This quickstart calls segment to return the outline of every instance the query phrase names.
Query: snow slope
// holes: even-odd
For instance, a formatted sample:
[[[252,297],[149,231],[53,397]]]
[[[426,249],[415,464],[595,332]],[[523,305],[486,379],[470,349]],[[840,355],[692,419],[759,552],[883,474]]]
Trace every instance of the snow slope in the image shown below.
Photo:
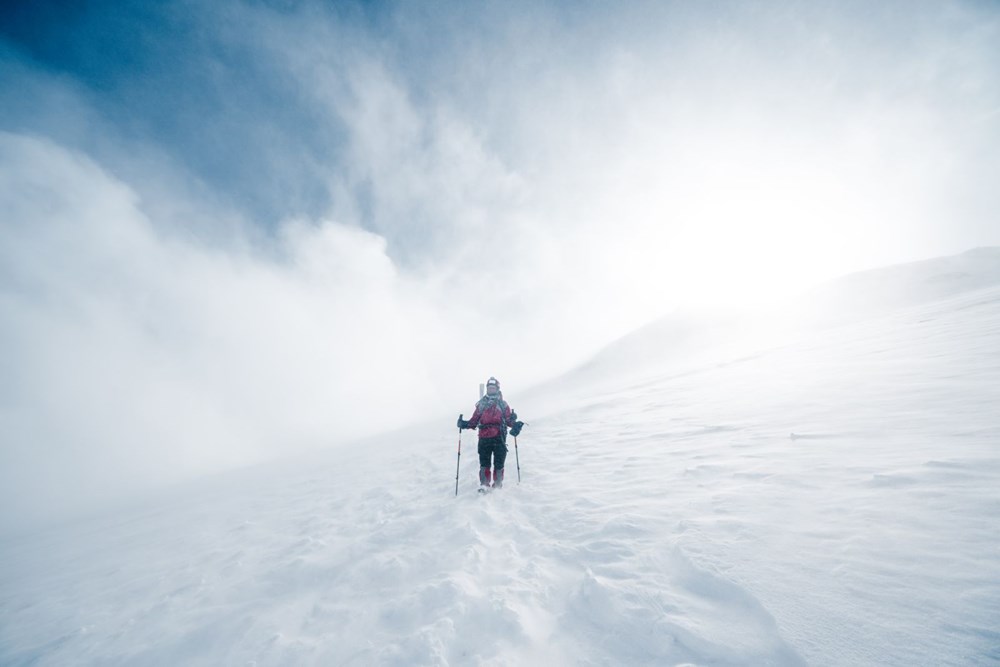
[[[653,321],[607,346],[579,368],[537,388],[541,397],[563,385],[599,385],[609,380],[616,383],[698,368],[717,360],[743,356],[765,348],[787,343],[820,330],[890,313],[898,309],[932,302],[1000,284],[1000,247],[981,247],[953,256],[940,257],[850,274],[816,287],[790,301],[770,308],[747,310],[689,310],[676,312]]]
[[[964,291],[803,336],[758,352],[636,382],[613,381],[575,396],[572,384],[551,401],[520,402],[514,387],[506,396],[530,424],[519,439],[520,486],[511,449],[506,489],[485,497],[476,495],[473,435],[464,434],[460,494],[454,495],[456,431],[446,423],[365,441],[354,448],[198,481],[120,512],[0,542],[0,665],[977,665],[1000,664],[1000,293],[996,286]]]

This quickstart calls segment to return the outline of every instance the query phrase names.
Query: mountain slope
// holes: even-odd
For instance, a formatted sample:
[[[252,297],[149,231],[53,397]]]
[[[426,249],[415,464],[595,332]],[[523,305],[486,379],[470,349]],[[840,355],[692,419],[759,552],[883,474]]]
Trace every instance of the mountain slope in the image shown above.
[[[290,665],[628,664],[775,665],[962,665],[1000,662],[1000,563],[995,556],[1000,524],[1000,423],[1000,287],[972,291],[819,332],[739,359],[580,392],[568,387],[559,410],[507,396],[530,423],[508,460],[508,487],[485,498],[475,495],[475,443],[464,434],[459,498],[454,498],[456,431],[445,427],[359,443],[355,448],[201,481],[105,518],[0,544],[0,665]]]
[[[826,283],[780,306],[763,311],[683,311],[664,316],[611,343],[578,368],[537,388],[540,395],[551,393],[563,386],[599,384],[607,380],[648,377],[700,367],[716,361],[737,358],[770,346],[787,343],[821,329],[886,315],[899,309],[929,303],[1000,284],[1000,247],[983,247],[952,256],[935,258],[851,274]]]

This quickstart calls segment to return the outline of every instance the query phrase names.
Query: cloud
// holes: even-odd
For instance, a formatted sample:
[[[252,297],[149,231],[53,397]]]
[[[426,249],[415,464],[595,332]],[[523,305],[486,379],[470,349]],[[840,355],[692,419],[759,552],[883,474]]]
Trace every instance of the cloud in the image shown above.
[[[11,380],[2,391],[3,465],[8,500],[52,498],[57,504],[274,456],[465,406],[478,377],[499,374],[510,391],[566,370],[611,339],[682,304],[753,304],[848,271],[996,243],[998,132],[997,11],[982,3],[820,5],[792,2],[771,9],[738,3],[480,4],[222,2],[121,9],[114,3],[91,3],[59,21],[23,10],[27,18],[5,21],[0,44],[0,224],[2,369]]]
[[[334,222],[286,221],[272,244],[255,250],[249,241],[224,249],[161,234],[145,214],[135,193],[87,158],[45,140],[2,133],[0,137],[0,200],[4,203],[0,318],[4,323],[0,356],[4,370],[2,461],[5,519],[32,515],[25,507],[41,501],[63,507],[77,498],[97,499],[127,490],[343,440],[362,433],[400,426],[438,408],[438,392],[472,370],[459,362],[442,371],[450,341],[449,330],[426,315],[435,309],[420,286],[403,278],[387,255],[383,237]]]

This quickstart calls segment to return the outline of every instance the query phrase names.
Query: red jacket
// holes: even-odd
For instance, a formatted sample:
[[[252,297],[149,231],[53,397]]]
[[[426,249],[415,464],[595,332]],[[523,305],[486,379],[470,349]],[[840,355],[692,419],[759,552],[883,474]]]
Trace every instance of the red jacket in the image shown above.
[[[501,436],[501,425],[513,426],[514,422],[510,406],[500,397],[491,397],[487,395],[480,399],[469,422],[469,428],[479,428],[479,438],[488,438]]]

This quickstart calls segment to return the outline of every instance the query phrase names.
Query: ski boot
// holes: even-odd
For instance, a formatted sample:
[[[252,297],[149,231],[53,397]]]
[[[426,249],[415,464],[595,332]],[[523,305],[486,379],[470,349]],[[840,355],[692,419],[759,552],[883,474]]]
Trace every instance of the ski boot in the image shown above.
[[[479,477],[480,483],[479,493],[488,493],[491,489],[492,476],[490,467],[480,467]]]

